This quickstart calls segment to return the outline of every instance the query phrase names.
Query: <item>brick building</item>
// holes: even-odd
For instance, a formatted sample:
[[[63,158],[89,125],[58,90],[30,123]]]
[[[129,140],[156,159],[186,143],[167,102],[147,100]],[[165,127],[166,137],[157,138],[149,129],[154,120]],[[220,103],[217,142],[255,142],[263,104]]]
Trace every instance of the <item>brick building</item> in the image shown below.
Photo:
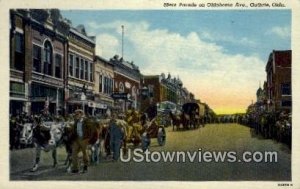
[[[52,113],[58,113],[63,110],[64,84],[64,75],[67,51],[67,35],[70,27],[70,23],[61,17],[59,10],[43,10],[37,9],[31,10],[19,9],[10,11],[10,114],[17,114],[22,112],[31,113],[40,113],[45,107]]]
[[[292,63],[291,61],[292,51],[290,50],[281,51],[273,50],[269,57],[266,67],[267,79],[267,99],[268,109],[271,110],[280,111],[285,110],[291,113],[292,105],[292,97],[291,74],[291,67]]]
[[[146,109],[151,104],[156,104],[164,101],[168,101],[178,105],[180,106],[186,102],[190,101],[190,97],[189,93],[186,88],[183,88],[183,86],[182,81],[178,78],[172,78],[170,73],[167,78],[163,72],[161,75],[146,75],[142,77],[141,82],[141,87],[145,87],[147,88],[149,93],[147,98],[141,98],[141,109],[142,111]]]
[[[125,61],[123,58],[119,58],[119,57],[120,56],[116,55],[112,58],[111,58],[109,62],[114,66],[114,83],[113,92],[115,93],[119,93],[126,94],[128,98],[124,99],[114,99],[115,101],[115,106],[125,112],[128,108],[132,107],[136,109],[139,109],[139,96],[140,82],[141,74],[139,68],[132,62]]]

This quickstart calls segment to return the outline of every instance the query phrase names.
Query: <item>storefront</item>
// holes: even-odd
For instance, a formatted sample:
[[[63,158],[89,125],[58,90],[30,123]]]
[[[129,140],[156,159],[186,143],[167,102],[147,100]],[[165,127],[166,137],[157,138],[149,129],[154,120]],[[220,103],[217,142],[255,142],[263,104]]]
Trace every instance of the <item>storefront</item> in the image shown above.
[[[21,113],[26,111],[25,108],[26,103],[27,99],[25,97],[25,85],[26,84],[22,83],[11,81],[10,84],[10,96],[9,113],[12,115],[17,115]]]
[[[31,112],[34,114],[38,114],[46,108],[47,108],[50,114],[63,114],[64,110],[63,109],[63,96],[64,98],[63,92],[63,88],[58,88],[51,86],[46,85],[37,83],[32,83],[31,88]]]

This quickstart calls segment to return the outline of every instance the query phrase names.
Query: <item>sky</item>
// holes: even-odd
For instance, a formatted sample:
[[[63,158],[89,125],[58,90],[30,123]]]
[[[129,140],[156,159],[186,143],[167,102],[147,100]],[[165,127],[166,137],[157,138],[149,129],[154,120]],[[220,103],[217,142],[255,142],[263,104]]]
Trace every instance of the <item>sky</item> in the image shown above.
[[[132,61],[139,67],[142,74],[150,75],[170,74],[174,77],[179,77],[187,89],[194,94],[196,98],[206,103],[218,114],[243,113],[251,103],[256,101],[256,92],[260,83],[266,80],[265,66],[270,53],[274,50],[291,50],[291,10],[285,10],[60,10],[63,16],[71,21],[73,26],[83,24],[88,35],[96,37],[96,54],[108,60],[116,54],[122,55],[122,24],[124,28],[124,60]]]

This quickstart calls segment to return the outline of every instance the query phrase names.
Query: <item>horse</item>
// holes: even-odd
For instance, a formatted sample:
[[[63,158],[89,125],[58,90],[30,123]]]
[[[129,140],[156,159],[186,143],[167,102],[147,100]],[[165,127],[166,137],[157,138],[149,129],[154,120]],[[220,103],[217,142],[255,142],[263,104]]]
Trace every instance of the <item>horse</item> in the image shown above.
[[[190,128],[191,126],[191,116],[188,114],[183,112],[181,115],[182,125],[183,123],[183,128],[186,130]]]
[[[172,122],[173,130],[174,132],[176,126],[176,130],[178,130],[179,129],[182,122],[180,116],[178,116],[174,114],[170,111],[169,114],[170,117]]]

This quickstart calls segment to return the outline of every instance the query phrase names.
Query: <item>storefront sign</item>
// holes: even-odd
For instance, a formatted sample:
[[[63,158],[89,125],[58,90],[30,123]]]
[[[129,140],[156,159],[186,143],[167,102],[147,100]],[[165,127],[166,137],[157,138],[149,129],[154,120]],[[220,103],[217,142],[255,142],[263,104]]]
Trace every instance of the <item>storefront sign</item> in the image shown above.
[[[130,94],[126,93],[114,93],[110,96],[114,99],[119,99],[128,100],[130,96]]]

